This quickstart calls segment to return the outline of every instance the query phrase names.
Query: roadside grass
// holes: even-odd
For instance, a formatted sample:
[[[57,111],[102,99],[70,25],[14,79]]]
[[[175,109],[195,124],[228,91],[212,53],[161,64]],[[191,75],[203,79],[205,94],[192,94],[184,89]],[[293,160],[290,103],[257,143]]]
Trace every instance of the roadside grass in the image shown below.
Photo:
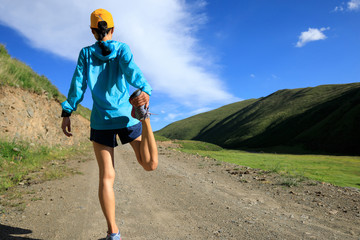
[[[64,164],[59,164],[59,161],[67,159],[67,158],[80,152],[85,152],[88,146],[66,147],[67,148],[59,147],[50,148],[45,146],[32,146],[28,143],[24,142],[12,142],[0,141],[0,195],[13,186],[25,184],[35,178],[39,181],[44,181],[63,177],[74,172]]]
[[[172,141],[170,139],[155,133],[154,134],[155,140],[158,141],[162,141],[160,142],[167,141]]]
[[[180,150],[187,153],[196,154],[212,158],[217,160],[269,171],[278,173],[282,175],[282,179],[281,185],[290,186],[295,186],[300,182],[309,179],[322,182],[327,182],[339,186],[360,188],[360,157],[352,156],[340,156],[318,155],[300,155],[280,154],[258,153],[253,153],[237,150],[227,150],[220,147],[209,147],[208,143],[193,141],[182,141],[175,141],[182,146]]]
[[[192,151],[199,151],[197,150],[204,151],[220,151],[224,149],[214,144],[204,142],[189,140],[180,140],[179,142],[183,148],[184,149]],[[177,140],[176,142],[178,142]]]

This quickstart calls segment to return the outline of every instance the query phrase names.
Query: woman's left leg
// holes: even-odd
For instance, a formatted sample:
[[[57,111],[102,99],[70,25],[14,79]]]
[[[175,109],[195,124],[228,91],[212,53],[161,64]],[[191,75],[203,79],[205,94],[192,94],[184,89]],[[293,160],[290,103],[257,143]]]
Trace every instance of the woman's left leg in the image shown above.
[[[114,148],[99,144],[100,143],[93,142],[93,145],[99,168],[99,185],[98,194],[101,207],[107,222],[108,228],[108,234],[114,233],[118,233],[119,231],[115,221],[115,198],[113,186],[115,178],[114,161]]]

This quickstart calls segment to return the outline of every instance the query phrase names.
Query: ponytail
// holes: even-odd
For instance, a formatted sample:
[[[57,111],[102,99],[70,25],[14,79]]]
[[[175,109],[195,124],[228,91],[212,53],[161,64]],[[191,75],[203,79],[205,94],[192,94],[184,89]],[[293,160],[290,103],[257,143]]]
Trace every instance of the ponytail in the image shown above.
[[[112,28],[107,28],[107,22],[105,21],[101,21],[99,22],[98,23],[98,28],[93,28],[96,32],[98,35],[98,43],[102,51],[102,55],[104,55],[105,56],[110,54],[111,52],[111,50],[106,46],[102,40],[109,32]]]

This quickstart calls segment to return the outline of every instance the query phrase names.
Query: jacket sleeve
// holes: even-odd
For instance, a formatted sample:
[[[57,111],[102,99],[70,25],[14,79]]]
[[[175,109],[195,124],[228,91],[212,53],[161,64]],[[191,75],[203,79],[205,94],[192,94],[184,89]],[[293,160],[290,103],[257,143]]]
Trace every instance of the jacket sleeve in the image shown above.
[[[143,75],[143,74],[140,69],[135,63],[133,59],[133,56],[128,45],[124,44],[121,50],[120,57],[120,65],[121,69],[124,74],[125,80],[131,85],[136,88],[140,89],[145,92],[150,96],[152,91],[151,87]]]
[[[74,73],[73,76],[68,94],[67,100],[62,103],[62,107],[63,111],[64,111],[71,114],[74,111],[76,111],[78,105],[83,99],[87,86],[86,64],[85,53],[85,49],[82,49],[79,55],[77,65]]]

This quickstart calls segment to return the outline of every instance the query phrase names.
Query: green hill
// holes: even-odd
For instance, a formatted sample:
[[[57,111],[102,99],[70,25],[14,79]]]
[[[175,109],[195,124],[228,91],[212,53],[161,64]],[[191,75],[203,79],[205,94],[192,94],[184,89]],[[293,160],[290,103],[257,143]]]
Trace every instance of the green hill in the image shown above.
[[[205,141],[219,145],[226,148],[239,149],[251,149],[259,151],[270,151],[300,153],[309,152],[360,155],[360,83],[351,83],[353,84],[326,85],[310,88],[280,90],[266,97],[258,99],[253,99],[235,103],[173,123],[160,130],[157,134],[173,139],[189,139]]]
[[[65,101],[66,97],[60,93],[56,87],[44,76],[40,76],[35,72],[28,66],[20,61],[11,57],[8,53],[4,45],[0,44],[0,88],[2,85],[9,86],[23,89],[40,94],[46,94],[49,98],[54,99],[59,102]],[[79,114],[89,120],[91,112],[89,109],[80,105],[75,113],[75,114]]]
[[[173,123],[157,132],[161,135],[173,139],[193,139],[216,126],[227,117],[233,115],[241,109],[255,102],[257,99],[251,99],[227,105],[215,110],[199,114],[189,118]]]

